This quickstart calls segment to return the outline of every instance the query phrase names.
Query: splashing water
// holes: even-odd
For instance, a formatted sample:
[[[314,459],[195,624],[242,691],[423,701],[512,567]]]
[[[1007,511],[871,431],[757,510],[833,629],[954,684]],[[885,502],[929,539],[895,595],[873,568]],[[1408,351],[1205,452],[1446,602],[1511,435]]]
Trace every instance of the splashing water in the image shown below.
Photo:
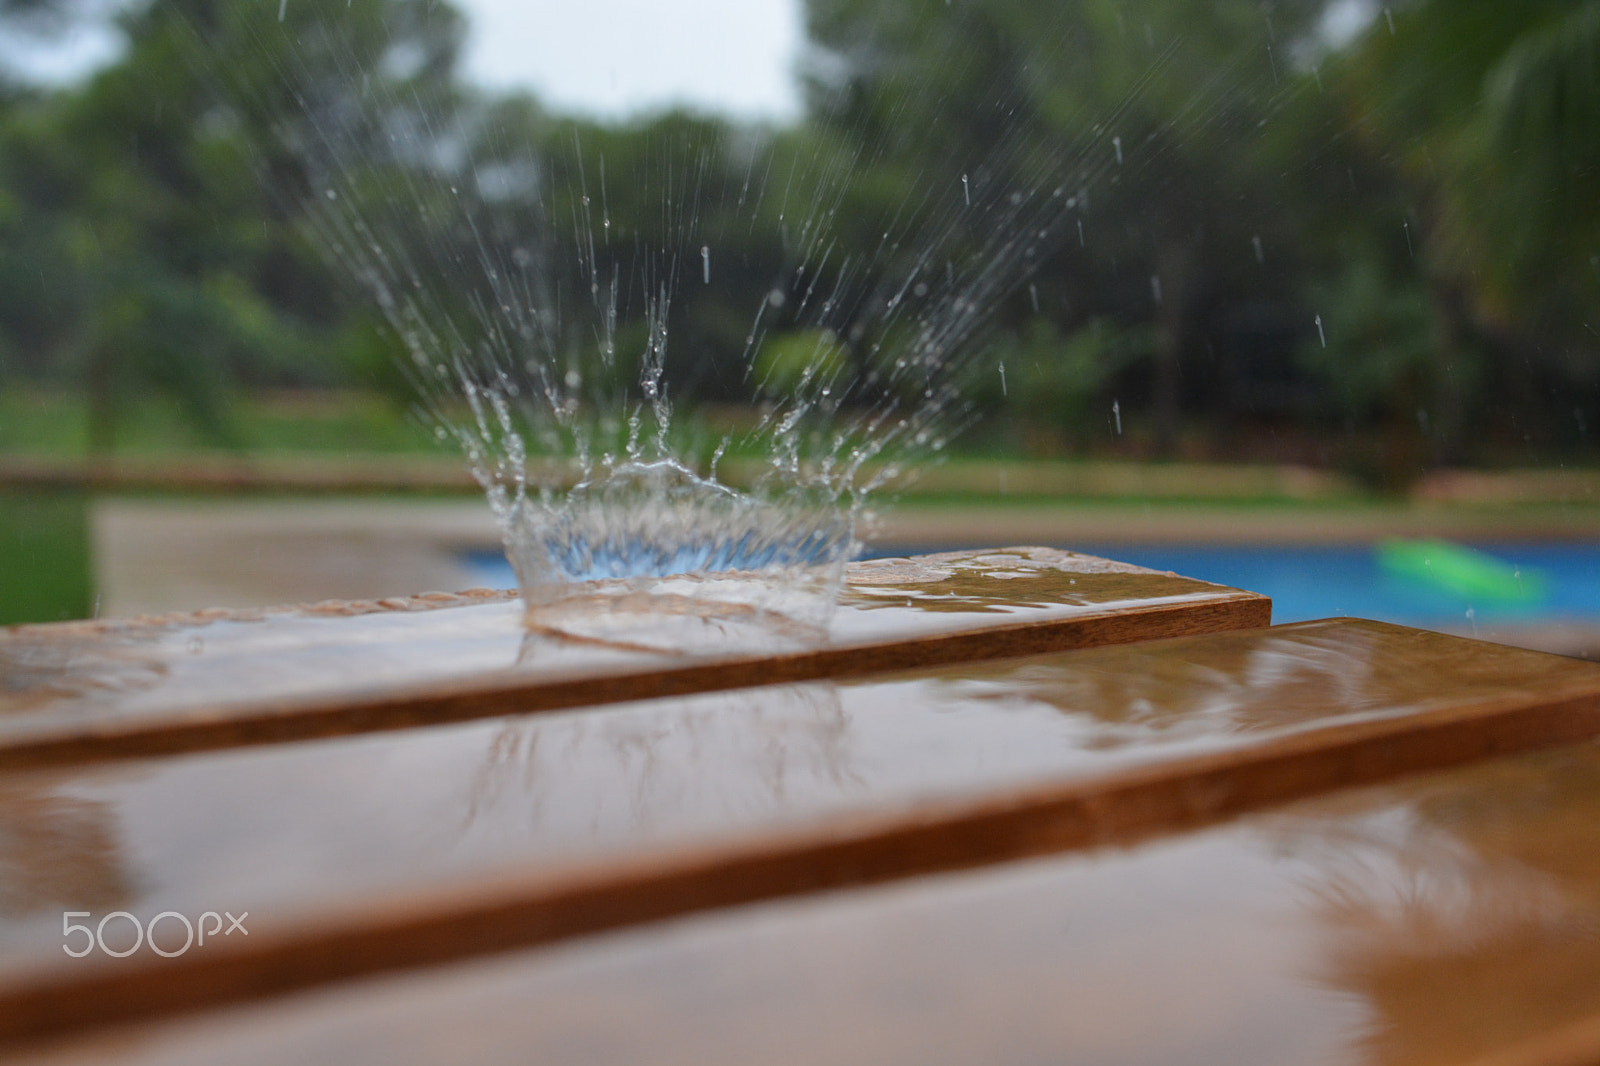
[[[524,119],[471,109],[441,117],[350,69],[341,88],[360,83],[363,108],[328,102],[315,78],[294,83],[296,148],[317,191],[309,208],[316,239],[369,292],[408,353],[407,373],[442,437],[455,439],[488,497],[534,625],[601,606],[683,613],[689,601],[720,603],[739,618],[770,615],[814,629],[825,623],[873,494],[940,450],[973,414],[962,392],[985,317],[1001,298],[1025,285],[1074,212],[1080,242],[1087,191],[1066,199],[1051,160],[1018,169],[1001,141],[994,154],[1031,183],[1006,185],[987,167],[924,177],[886,228],[873,256],[845,255],[831,225],[850,192],[850,151],[787,159],[779,139],[744,141],[725,135],[685,148],[667,144],[652,167],[629,173],[628,197],[659,194],[663,224],[656,234],[618,233],[611,206],[617,179],[602,148],[586,147],[575,126],[568,144],[534,151],[501,129]],[[675,416],[669,387],[696,372],[691,355],[667,344],[683,299],[724,299],[739,284],[751,290],[742,367],[712,368],[745,396],[746,424],[713,434]],[[739,267],[740,235],[761,223],[781,230],[789,262]],[[1115,164],[1083,162],[1077,168],[1084,187]],[[717,174],[742,171],[742,180],[718,190]]]

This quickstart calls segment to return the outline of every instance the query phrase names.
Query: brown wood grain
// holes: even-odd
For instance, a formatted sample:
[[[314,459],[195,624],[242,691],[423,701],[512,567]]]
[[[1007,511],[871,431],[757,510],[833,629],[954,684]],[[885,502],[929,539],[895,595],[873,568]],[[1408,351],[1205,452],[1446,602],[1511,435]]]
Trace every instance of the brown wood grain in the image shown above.
[[[831,646],[796,652],[620,671],[612,674],[553,679],[516,675],[410,686],[391,691],[276,700],[187,710],[180,716],[68,723],[48,731],[0,735],[0,771],[324,738],[772,684],[853,677],[966,661],[985,660],[1263,626],[1270,621],[1271,601],[1256,594],[1218,588],[1216,598],[1198,602],[1125,607],[1061,618],[878,642]]]
[[[1188,756],[1108,775],[826,822],[819,826],[706,847],[608,862],[558,876],[534,867],[448,889],[407,894],[325,912],[313,921],[168,960],[135,958],[87,964],[69,977],[20,978],[0,989],[0,1043],[20,1043],[259,999],[333,982],[522,948],[718,908],[1099,846],[1124,845],[1326,792],[1600,736],[1600,675],[1591,690],[1540,696],[1536,662],[1530,664],[1527,692],[1414,713],[1301,729],[1227,753]]]
[[[1600,1063],[1600,1016],[1595,1016],[1463,1063],[1459,1066],[1595,1066]]]

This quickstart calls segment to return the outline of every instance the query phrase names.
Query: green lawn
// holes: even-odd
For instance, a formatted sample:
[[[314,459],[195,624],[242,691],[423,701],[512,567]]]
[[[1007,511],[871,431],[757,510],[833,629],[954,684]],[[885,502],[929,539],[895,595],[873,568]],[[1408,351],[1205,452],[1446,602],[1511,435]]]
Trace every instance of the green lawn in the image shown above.
[[[0,624],[51,621],[86,617],[93,612],[93,579],[86,496],[76,493],[25,494],[0,491]]]
[[[440,443],[419,419],[383,396],[354,392],[276,393],[238,397],[229,407],[231,441],[205,440],[175,404],[151,396],[125,409],[117,427],[115,449],[118,454],[141,455],[176,454],[223,449],[262,454],[448,453],[454,449]],[[0,452],[61,456],[86,455],[89,445],[89,413],[83,397],[71,393],[28,390],[0,390]]]
[[[1462,499],[1380,494],[1335,473],[1288,466],[1083,459],[1038,460],[989,455],[958,448],[941,463],[928,465],[904,492],[883,494],[874,501],[893,536],[907,544],[1026,540],[1113,543],[1123,540],[1287,541],[1368,540],[1395,534],[1477,540],[1600,536],[1600,471],[1578,469],[1472,474],[1484,483]],[[460,462],[453,442],[440,442],[422,421],[381,396],[351,392],[257,394],[240,398],[232,408],[234,448],[219,451],[295,461],[413,456]],[[85,617],[95,610],[87,497],[80,493],[0,489],[0,624]],[[0,453],[70,460],[88,453],[88,415],[83,399],[71,394],[0,389]],[[156,461],[219,454],[218,443],[201,439],[179,410],[149,398],[125,413],[116,454]],[[708,409],[680,424],[685,453],[706,453],[719,434],[747,429],[751,411]],[[729,484],[746,484],[762,472],[762,456],[732,451],[720,471]],[[478,491],[465,478],[459,492]]]

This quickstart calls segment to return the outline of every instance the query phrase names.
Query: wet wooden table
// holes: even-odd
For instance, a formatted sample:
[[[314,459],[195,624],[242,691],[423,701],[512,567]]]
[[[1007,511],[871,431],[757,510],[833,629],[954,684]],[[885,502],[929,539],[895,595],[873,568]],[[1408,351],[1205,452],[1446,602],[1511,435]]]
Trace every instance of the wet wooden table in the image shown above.
[[[1260,602],[1226,590],[1059,557],[1015,552],[882,566],[853,593],[890,624],[845,623],[821,649],[778,649],[766,658],[824,664],[691,687],[659,680],[691,665],[590,644],[555,680],[524,663],[483,678],[483,656],[516,654],[504,633],[436,625],[454,609],[485,620],[501,604],[326,619],[340,657],[382,671],[385,640],[400,632],[407,683],[487,697],[492,709],[411,727],[385,714],[268,743],[252,732],[156,749],[108,741],[0,770],[0,1040],[19,1062],[499,1061],[1281,1063],[1580,1063],[1600,1055],[1600,691],[1600,665],[1375,623],[1341,620],[1262,628],[1248,612],[1184,635],[1105,628],[1118,642],[1097,646],[1072,619],[1132,617],[1149,605],[1131,584],[1052,607],[1082,582],[1139,580],[1160,606]],[[270,663],[314,660],[303,611],[283,618],[276,647],[238,618],[183,622],[127,661],[164,664],[121,690],[72,687],[82,671],[7,675],[14,737],[256,715],[359,698],[389,709],[406,685],[370,697],[326,669],[318,686],[279,696]],[[546,699],[551,685],[629,677],[621,703]],[[244,930],[185,946],[185,927],[208,913],[242,918]],[[258,690],[234,702],[216,696],[234,669],[251,669]],[[221,647],[175,655],[196,628]],[[419,661],[429,641],[455,650],[448,664]],[[396,627],[363,642],[354,631],[376,617]],[[832,672],[825,655],[875,649]],[[63,911],[100,934],[63,933]],[[701,665],[763,661],[740,651]]]
[[[663,592],[659,609],[577,611],[556,626],[530,628],[514,595],[485,590],[358,603],[335,602],[270,610],[228,611],[0,629],[0,769],[335,736],[777,682],[848,676],[899,668],[1267,625],[1271,601],[1259,595],[1097,558],[1040,547],[853,562],[826,630],[791,629]]]

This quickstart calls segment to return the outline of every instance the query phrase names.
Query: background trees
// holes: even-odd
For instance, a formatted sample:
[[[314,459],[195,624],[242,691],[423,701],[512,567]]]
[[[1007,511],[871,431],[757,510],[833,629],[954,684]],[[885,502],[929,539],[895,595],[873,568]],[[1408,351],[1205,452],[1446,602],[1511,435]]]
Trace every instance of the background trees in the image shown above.
[[[454,11],[425,4],[371,0],[351,4],[335,38],[318,34],[325,24],[279,24],[262,4],[187,0],[131,8],[118,19],[130,45],[124,58],[75,90],[13,96],[0,124],[0,228],[0,347],[10,372],[76,382],[91,397],[94,446],[112,447],[120,410],[131,394],[152,390],[175,397],[209,441],[228,443],[227,395],[231,387],[272,384],[327,384],[349,376],[341,355],[347,309],[330,299],[330,277],[297,221],[307,190],[305,166],[294,148],[308,139],[295,120],[355,103],[343,76],[350,69],[386,70],[385,56],[411,49],[423,58],[391,80],[448,88],[461,25]]]
[[[1589,0],[1506,5],[1484,2],[1446,4],[1428,0],[1399,9],[1356,47],[1336,57],[1328,76],[1351,147],[1385,171],[1394,191],[1386,220],[1389,284],[1426,303],[1426,320],[1410,329],[1408,364],[1418,418],[1430,426],[1438,458],[1459,460],[1483,434],[1587,449],[1600,379],[1600,337],[1592,329],[1600,303],[1600,203],[1592,194],[1600,160],[1600,5]],[[1405,245],[1394,240],[1394,216],[1402,210]],[[1354,362],[1371,364],[1386,357],[1355,355]],[[1335,268],[1352,278],[1353,258]]]
[[[373,262],[321,196],[355,197],[394,257],[423,273],[451,329],[486,328],[466,279],[506,264],[546,310],[533,341],[596,377],[600,348],[615,347],[612,388],[628,387],[654,291],[670,288],[668,369],[680,402],[747,405],[816,349],[865,375],[870,345],[902,342],[882,295],[936,257],[975,274],[1006,256],[1007,281],[983,291],[989,366],[967,386],[967,397],[1023,428],[989,433],[993,446],[1050,451],[1103,448],[1323,459],[1401,483],[1427,463],[1592,454],[1589,426],[1600,420],[1600,205],[1592,193],[1600,151],[1600,2],[1425,0],[1376,9],[1346,38],[1335,34],[1325,0],[809,0],[808,119],[792,129],[752,129],[680,113],[609,127],[548,113],[528,98],[492,99],[464,88],[455,69],[463,22],[447,4],[415,0],[286,7],[241,0],[184,0],[131,9],[124,57],[82,86],[47,92],[0,84],[0,375],[84,390],[94,399],[98,446],[114,446],[120,409],[151,390],[176,398],[209,441],[230,441],[229,396],[257,385],[379,385],[410,396],[399,345],[358,283]],[[838,306],[824,317],[770,297],[804,289],[804,269],[829,271]],[[0,18],[74,17],[71,0],[6,0]]]
[[[1241,303],[1281,304],[1289,295],[1282,266],[1294,262],[1294,221],[1277,121],[1309,77],[1295,63],[1322,4],[1294,3],[1089,0],[1071,5],[1011,0],[953,8],[933,0],[911,4],[880,0],[815,0],[809,6],[811,36],[840,58],[833,85],[813,80],[812,109],[820,122],[858,140],[909,182],[955,164],[983,189],[1016,190],[1052,183],[1068,190],[1068,232],[1035,278],[1027,307],[1015,300],[1002,316],[1002,329],[1015,337],[1028,330],[1034,299],[1063,336],[1118,323],[1142,357],[1102,368],[1124,392],[1123,406],[1150,411],[1159,448],[1171,449],[1183,411],[1233,401],[1219,392],[1218,378],[1239,370],[1227,318]],[[1074,361],[1061,347],[1063,374]]]

